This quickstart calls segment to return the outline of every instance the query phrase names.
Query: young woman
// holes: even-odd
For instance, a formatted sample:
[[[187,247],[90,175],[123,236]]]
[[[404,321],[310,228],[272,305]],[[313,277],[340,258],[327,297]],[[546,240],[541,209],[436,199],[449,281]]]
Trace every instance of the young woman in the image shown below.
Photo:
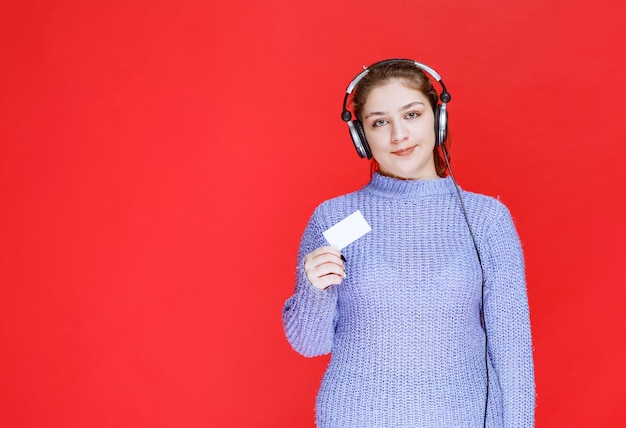
[[[364,157],[373,157],[374,171],[370,182],[360,190],[326,201],[315,210],[303,234],[298,256],[295,291],[283,307],[283,323],[287,338],[296,351],[309,357],[333,353],[317,396],[316,421],[319,428],[450,427],[533,427],[535,390],[530,327],[523,256],[517,233],[507,207],[494,198],[459,190],[445,165],[446,104],[451,98],[436,71],[412,60],[385,60],[370,67],[356,77],[348,87],[344,107],[350,94],[355,120],[345,106],[343,119],[348,122],[357,151]],[[372,230],[340,251],[326,243],[323,232],[359,209]],[[425,72],[438,81],[443,90],[439,96]]]

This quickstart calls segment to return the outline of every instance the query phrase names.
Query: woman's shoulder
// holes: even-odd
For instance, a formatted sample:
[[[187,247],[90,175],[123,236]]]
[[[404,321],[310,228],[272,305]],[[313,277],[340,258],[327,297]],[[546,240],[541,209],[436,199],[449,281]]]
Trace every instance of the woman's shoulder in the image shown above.
[[[328,225],[334,224],[363,207],[364,203],[362,196],[362,188],[354,191],[327,199],[320,203],[315,209],[312,216],[315,220],[323,224]]]
[[[510,217],[511,215],[508,208],[499,196],[492,196],[481,193],[474,192],[463,190],[462,192],[463,200],[470,215],[474,215],[479,217],[487,222],[494,221],[503,217]]]
[[[333,211],[345,209],[354,206],[358,197],[360,190],[359,190],[333,197],[323,201],[317,206],[316,211],[326,212],[327,211]]]

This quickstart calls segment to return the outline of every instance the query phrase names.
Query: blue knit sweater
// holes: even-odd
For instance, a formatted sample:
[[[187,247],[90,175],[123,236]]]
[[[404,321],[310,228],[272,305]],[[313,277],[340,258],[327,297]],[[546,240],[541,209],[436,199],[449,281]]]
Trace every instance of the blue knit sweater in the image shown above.
[[[507,208],[494,198],[463,191],[463,197],[482,260],[482,270],[451,178],[420,181],[405,181],[374,174],[370,183],[358,191],[322,203],[314,212],[303,234],[298,256],[295,292],[286,302],[283,309],[283,323],[287,338],[297,352],[310,357],[333,352],[317,396],[316,421],[319,428],[451,427],[470,428],[483,426],[487,374],[485,368],[485,335],[480,323],[481,285],[484,273],[485,322],[487,327],[489,392],[487,427],[533,427],[535,389],[529,316],[523,256],[518,236]],[[320,290],[310,284],[303,270],[303,257],[317,247],[328,245],[321,232],[359,209],[373,230],[345,248],[347,278],[339,285]]]

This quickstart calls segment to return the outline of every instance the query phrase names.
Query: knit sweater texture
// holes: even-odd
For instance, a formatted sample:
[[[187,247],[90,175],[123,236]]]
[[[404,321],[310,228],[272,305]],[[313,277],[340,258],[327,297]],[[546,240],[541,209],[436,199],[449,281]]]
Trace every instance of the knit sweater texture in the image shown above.
[[[481,257],[482,269],[477,256],[453,181],[450,177],[415,181],[394,179],[375,173],[369,183],[358,191],[326,201],[315,210],[304,232],[298,253],[295,292],[283,305],[283,323],[286,337],[297,352],[309,357],[332,353],[317,396],[316,423],[319,428],[383,428],[387,427],[478,428],[483,426],[488,377],[487,427],[534,427],[535,386],[530,326],[523,254],[517,233],[508,209],[495,198],[463,191],[462,196]],[[322,232],[359,209],[373,230],[342,250],[346,260],[346,277],[342,284],[322,290],[313,287],[306,277],[303,266],[305,254],[327,244]],[[485,366],[485,337],[480,318],[483,277],[488,370]]]

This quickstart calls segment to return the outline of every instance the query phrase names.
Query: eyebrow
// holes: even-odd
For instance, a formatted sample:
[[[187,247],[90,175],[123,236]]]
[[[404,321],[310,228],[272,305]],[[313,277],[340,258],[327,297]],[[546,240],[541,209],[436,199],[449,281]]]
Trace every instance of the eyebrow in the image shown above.
[[[424,105],[424,103],[423,102],[415,101],[417,102],[413,102],[401,107],[398,111],[403,111],[411,108],[417,105]],[[377,116],[375,115],[381,116],[386,114],[386,112],[371,112],[365,116],[365,120],[366,119],[372,116]]]

